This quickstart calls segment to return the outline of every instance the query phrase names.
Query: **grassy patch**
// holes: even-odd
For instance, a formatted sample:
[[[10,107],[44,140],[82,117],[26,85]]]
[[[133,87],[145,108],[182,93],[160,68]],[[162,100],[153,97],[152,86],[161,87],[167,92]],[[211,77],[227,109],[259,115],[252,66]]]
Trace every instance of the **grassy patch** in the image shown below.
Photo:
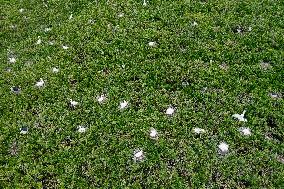
[[[284,106],[283,63],[284,3],[274,0],[253,0],[235,1],[231,0],[175,1],[152,0],[143,7],[143,1],[70,1],[28,1],[5,1],[1,3],[0,66],[0,116],[0,188],[280,188],[284,187],[283,144]],[[218,145],[225,141],[229,146],[229,151],[223,156],[218,151]],[[143,150],[145,158],[138,162],[133,160],[134,150]],[[245,116],[248,122],[240,122],[231,116],[236,113],[240,114],[247,109]],[[249,127],[252,133],[249,137],[239,133],[239,127]],[[160,136],[155,141],[149,137],[150,128],[155,128]],[[170,105],[176,110],[172,116],[164,114]],[[200,135],[193,133],[193,128],[203,128],[206,132]],[[124,100],[128,101],[128,107],[120,111],[119,104]],[[102,103],[97,102],[97,97],[106,94],[106,101]],[[39,88],[34,85],[41,79],[45,82],[44,87]],[[70,99],[79,102],[75,108],[70,107]],[[78,132],[79,125],[87,129],[85,133]],[[21,133],[21,128],[27,128],[27,134]],[[54,67],[59,69],[58,73],[52,73]],[[16,93],[10,88],[21,89]],[[154,46],[149,46],[149,42],[154,42]]]

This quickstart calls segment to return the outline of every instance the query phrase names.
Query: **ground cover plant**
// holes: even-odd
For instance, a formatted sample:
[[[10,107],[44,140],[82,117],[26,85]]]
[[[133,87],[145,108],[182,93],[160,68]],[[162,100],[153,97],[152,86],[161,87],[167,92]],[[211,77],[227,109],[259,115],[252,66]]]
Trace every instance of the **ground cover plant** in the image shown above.
[[[284,146],[283,142],[284,106],[283,99],[284,91],[284,2],[275,0],[198,0],[165,1],[161,0],[135,1],[43,0],[2,1],[0,18],[1,28],[0,121],[0,188],[284,188]]]

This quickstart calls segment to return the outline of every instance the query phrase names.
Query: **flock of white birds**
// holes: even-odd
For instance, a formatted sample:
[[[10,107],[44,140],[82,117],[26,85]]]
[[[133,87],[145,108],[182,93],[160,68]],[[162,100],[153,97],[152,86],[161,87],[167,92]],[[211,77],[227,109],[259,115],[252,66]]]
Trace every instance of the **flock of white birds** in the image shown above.
[[[218,146],[219,153],[223,155],[229,152],[229,145],[225,142],[221,142]],[[145,157],[143,150],[140,150],[136,149],[133,156],[134,161],[142,161]],[[154,140],[158,140],[159,136],[158,131],[154,128],[150,128],[149,135],[150,138]],[[247,119],[245,117],[246,110],[245,112],[244,110],[242,114],[233,114],[232,117],[242,122],[247,122]],[[249,136],[251,135],[251,131],[249,128],[245,127],[240,127],[239,131],[242,135]],[[171,116],[175,113],[176,109],[175,107],[170,106],[166,109],[165,113],[166,115]],[[120,102],[119,107],[120,110],[126,109],[129,105],[129,102],[124,100],[124,101]],[[41,78],[36,82],[35,87],[41,88],[45,86],[45,81]],[[104,103],[107,98],[107,94],[103,94],[97,97],[97,101],[100,103]],[[193,132],[196,134],[202,134],[206,132],[206,130],[201,128],[193,128]],[[74,108],[79,105],[79,102],[69,99],[70,106]],[[9,56],[11,57],[8,57],[8,62],[11,63],[16,63],[17,59],[13,56]],[[20,88],[13,86],[15,87],[11,87],[11,91],[17,94],[20,92]],[[87,129],[83,126],[79,126],[78,128],[78,132],[83,133],[87,131]],[[25,127],[20,129],[20,133],[23,134],[27,134],[29,128]],[[157,43],[152,41],[147,44],[151,47],[156,47]],[[57,73],[60,71],[59,68],[54,67],[52,70],[53,73]],[[39,45],[43,42],[42,41],[39,35],[36,44]],[[70,48],[66,45],[62,45],[63,50],[67,50]],[[146,0],[143,0],[143,5],[147,7],[147,3]],[[44,32],[47,32],[51,30],[51,28],[45,28]],[[72,13],[69,17],[71,20],[73,17]],[[24,12],[24,9],[20,9],[19,12]],[[123,17],[123,16],[122,12],[119,16],[119,17]],[[193,24],[195,27],[197,24],[195,21]]]
[[[219,153],[223,155],[229,152],[229,145],[225,142],[221,142],[218,146]],[[141,150],[135,150],[134,153],[134,158],[133,156],[134,161],[141,161],[144,159],[145,155],[143,151]],[[233,114],[232,117],[242,122],[247,122],[247,120],[245,116],[246,111],[244,111],[240,114]],[[158,131],[154,128],[150,128],[150,130],[149,135],[151,139],[158,140],[158,135],[159,137]],[[251,134],[251,130],[246,127],[242,127],[238,129],[240,133],[245,136],[250,136]],[[175,107],[169,106],[165,111],[166,116],[171,116],[175,113],[176,109]],[[118,108],[121,110],[125,109],[129,106],[129,102],[125,100],[121,101]],[[97,97],[97,101],[102,104],[107,100],[107,94],[103,94]],[[43,79],[41,77],[40,80],[36,82],[35,86],[39,88],[44,87],[45,83]],[[201,128],[193,128],[193,132],[196,134],[202,134],[206,132],[206,130]],[[70,99],[69,100],[70,105],[72,108],[76,108],[79,104],[80,103],[74,100]],[[78,128],[78,132],[83,133],[87,131],[87,129],[83,126],[79,126]],[[20,133],[23,134],[27,134],[28,130],[25,126],[23,129],[22,127]],[[10,89],[14,92],[15,92],[20,90],[19,88],[15,87],[13,87]],[[54,73],[58,73],[59,69],[57,68],[53,68],[52,71]],[[16,62],[16,60],[12,59],[13,60],[9,62]],[[17,90],[15,91],[15,88],[17,88]]]

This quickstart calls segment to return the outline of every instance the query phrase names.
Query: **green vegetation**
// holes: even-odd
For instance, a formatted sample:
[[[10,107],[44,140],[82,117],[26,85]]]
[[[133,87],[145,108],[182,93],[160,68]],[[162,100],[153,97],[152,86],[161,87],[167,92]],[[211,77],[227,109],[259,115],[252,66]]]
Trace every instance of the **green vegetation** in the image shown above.
[[[169,1],[161,0],[150,0],[143,7],[143,0],[139,1],[106,0],[108,1],[36,0],[28,1],[2,0],[0,18],[1,33],[0,38],[1,67],[0,82],[0,188],[219,188],[284,188],[284,105],[283,101],[284,93],[284,1],[270,0],[198,0]],[[133,161],[134,150],[143,150],[145,156],[142,161]],[[225,141],[229,146],[229,151],[223,155],[218,152],[218,145]],[[245,109],[247,122],[238,121],[231,116],[236,113],[241,114]],[[150,128],[155,128],[160,136],[155,140],[151,139],[149,134]],[[251,136],[244,136],[239,131],[239,127],[248,127],[251,131]],[[128,107],[120,111],[119,104],[125,100],[129,102]],[[171,106],[176,110],[172,116],[166,115],[166,109]],[[96,98],[105,93],[107,100],[103,103],[99,103]],[[193,128],[202,128],[206,133],[198,134],[193,132]],[[44,87],[35,87],[41,77],[44,82]],[[78,106],[70,107],[70,99],[78,102]],[[79,127],[86,128],[86,132],[78,132]],[[59,73],[53,73],[53,68],[59,68]],[[154,46],[149,46],[149,42],[154,42]],[[69,48],[64,50],[63,45]]]

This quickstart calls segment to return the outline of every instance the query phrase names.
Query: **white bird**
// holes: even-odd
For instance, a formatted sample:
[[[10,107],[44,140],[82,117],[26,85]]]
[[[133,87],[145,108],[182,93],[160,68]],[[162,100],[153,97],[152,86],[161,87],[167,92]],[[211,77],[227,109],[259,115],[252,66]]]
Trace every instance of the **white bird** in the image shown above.
[[[40,36],[38,36],[38,41],[37,39],[36,45],[37,45],[41,44],[42,40],[41,42]]]
[[[59,69],[55,67],[52,69],[53,74],[54,73],[58,73],[59,71]]]
[[[247,120],[248,119],[244,118],[244,116],[246,112],[246,110],[244,110],[242,114],[234,114],[231,116],[239,120],[240,121],[247,122]]]
[[[24,127],[20,129],[20,134],[27,134],[28,130],[28,128]]]
[[[242,30],[238,28],[237,31],[237,33],[241,33],[242,31]]]
[[[167,116],[168,115],[172,115],[175,111],[175,109],[171,107],[169,107],[166,111]]]
[[[99,103],[103,103],[106,99],[106,96],[104,94],[100,95],[98,98],[97,96],[97,100]]]
[[[147,6],[146,0],[143,0],[143,6]]]
[[[72,13],[69,17],[69,21],[70,20],[73,18],[73,14]]]
[[[157,139],[158,135],[158,133],[156,129],[152,128],[150,130],[150,137],[153,139]]]
[[[229,148],[228,144],[224,142],[223,142],[219,144],[218,147],[220,151],[220,153],[224,154],[228,152]]]
[[[270,93],[270,96],[273,98],[278,98],[278,94],[274,93]]]
[[[79,126],[78,128],[78,132],[82,133],[86,132],[86,128],[82,126]]]
[[[67,50],[69,47],[65,45],[64,45],[61,47],[65,50]]]
[[[78,102],[74,101],[71,99],[70,100],[70,104],[73,108],[74,107],[78,105]]]
[[[47,32],[51,31],[51,28],[45,28],[44,31]]]
[[[16,62],[16,58],[14,57],[9,57],[9,62],[11,63],[15,63]]]
[[[197,26],[198,24],[195,20],[192,24],[192,26]]]
[[[135,150],[134,153],[134,158],[133,156],[134,161],[139,161],[143,160],[145,156],[144,155],[143,151],[141,150]]]
[[[45,82],[44,82],[42,78],[40,78],[40,81],[36,82],[35,86],[38,87],[43,87]]]
[[[147,44],[151,47],[154,47],[158,44],[155,42],[150,42]]]
[[[11,30],[12,29],[14,29],[18,26],[16,25],[10,25]]]
[[[128,106],[128,102],[124,100],[124,101],[120,103],[120,109],[124,109]]]
[[[200,128],[193,128],[193,132],[197,134],[201,134],[206,132],[204,129]]]
[[[124,13],[119,13],[118,16],[120,18],[124,16]]]
[[[22,8],[18,10],[20,11],[18,12],[23,13],[24,11],[24,9]]]
[[[240,129],[239,127],[239,130],[242,134],[246,136],[250,136],[251,135],[251,131],[250,128],[245,127],[241,127]]]

